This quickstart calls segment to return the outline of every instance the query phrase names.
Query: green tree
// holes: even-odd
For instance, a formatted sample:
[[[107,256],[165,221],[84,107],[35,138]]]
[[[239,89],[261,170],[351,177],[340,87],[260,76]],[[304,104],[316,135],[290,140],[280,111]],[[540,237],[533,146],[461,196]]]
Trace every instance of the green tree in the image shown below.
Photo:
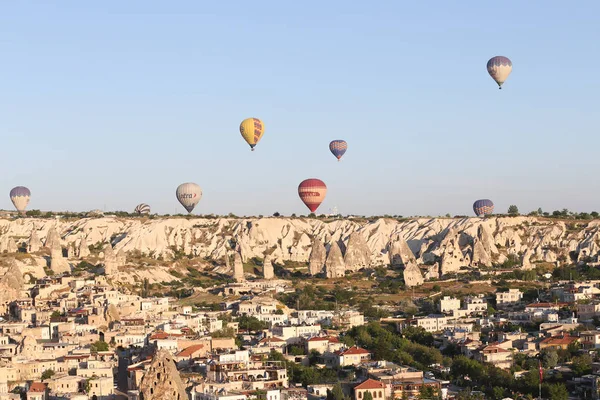
[[[572,360],[572,364],[571,368],[576,376],[580,376],[585,375],[591,373],[592,369],[591,367],[593,361],[590,355],[586,354],[582,354],[584,355],[573,357]]]
[[[55,375],[55,371],[52,369],[48,369],[44,371],[43,372],[41,376],[41,380],[43,381],[49,379],[53,376]]]
[[[511,215],[519,215],[519,211],[517,206],[515,205],[510,205],[508,209],[508,214]]]
[[[502,387],[495,386],[492,390],[493,394],[493,398],[496,400],[501,400],[505,398],[505,389]]]
[[[549,398],[552,400],[567,400],[569,399],[569,395],[567,390],[564,384],[562,383],[554,383],[556,384],[551,384],[549,387]]]
[[[363,396],[363,400],[373,400],[373,397],[370,391],[366,391]]]
[[[430,386],[422,385],[419,391],[419,399],[425,400],[425,399],[429,400],[434,398],[435,394],[434,388]]]
[[[109,349],[109,344],[103,341],[98,341],[90,345],[90,351],[93,353],[101,352],[110,350]]]
[[[243,315],[238,318],[239,329],[244,329],[250,331],[259,331],[267,328],[267,324],[264,322],[259,320],[255,317],[251,316]]]
[[[542,356],[542,360],[544,368],[553,368],[557,366],[559,358],[557,352],[553,350],[551,350],[543,352]]]
[[[331,400],[347,400],[347,398],[344,394],[340,384],[336,383],[333,387],[331,391],[328,391],[327,398],[329,400],[330,394],[331,392]]]

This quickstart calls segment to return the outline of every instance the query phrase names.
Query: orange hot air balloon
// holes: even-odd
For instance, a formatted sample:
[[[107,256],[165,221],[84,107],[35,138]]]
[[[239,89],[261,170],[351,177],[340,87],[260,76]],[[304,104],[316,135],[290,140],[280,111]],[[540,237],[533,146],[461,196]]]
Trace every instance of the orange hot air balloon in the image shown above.
[[[312,179],[307,179],[300,183],[298,187],[298,193],[300,198],[309,209],[314,213],[320,205],[324,199],[327,192],[327,188],[324,182],[320,180],[315,178],[310,178]]]

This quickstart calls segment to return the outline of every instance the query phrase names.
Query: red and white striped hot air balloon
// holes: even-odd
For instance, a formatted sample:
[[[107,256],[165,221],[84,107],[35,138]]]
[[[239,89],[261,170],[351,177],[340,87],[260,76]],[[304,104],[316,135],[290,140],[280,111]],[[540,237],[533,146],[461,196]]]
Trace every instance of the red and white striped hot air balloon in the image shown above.
[[[298,193],[300,198],[313,214],[318,208],[323,201],[325,197],[327,192],[327,188],[324,182],[316,178],[306,179],[307,180],[302,181],[298,187]]]

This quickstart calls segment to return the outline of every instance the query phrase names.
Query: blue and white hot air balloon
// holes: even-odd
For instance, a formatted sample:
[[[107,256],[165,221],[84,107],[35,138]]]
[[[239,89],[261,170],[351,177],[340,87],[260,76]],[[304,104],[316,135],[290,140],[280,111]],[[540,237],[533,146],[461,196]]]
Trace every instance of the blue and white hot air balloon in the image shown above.
[[[473,207],[474,212],[478,216],[483,216],[490,215],[493,213],[494,209],[494,204],[491,200],[487,199],[482,199],[474,202]]]
[[[512,64],[511,60],[506,57],[502,56],[495,56],[490,59],[487,64],[487,70],[490,76],[495,80],[501,90],[503,84],[510,74],[512,70]]]
[[[347,150],[347,142],[343,140],[334,140],[329,143],[329,148],[331,152],[338,160],[339,161],[343,155],[344,155]]]
[[[26,187],[18,186],[13,188],[10,192],[10,198],[13,204],[17,210],[21,215],[25,215],[25,209],[29,203],[31,194],[30,190]]]
[[[189,212],[190,214],[200,200],[202,196],[202,191],[199,185],[193,183],[187,182],[189,183],[184,183],[178,186],[176,193],[177,198],[184,208]]]

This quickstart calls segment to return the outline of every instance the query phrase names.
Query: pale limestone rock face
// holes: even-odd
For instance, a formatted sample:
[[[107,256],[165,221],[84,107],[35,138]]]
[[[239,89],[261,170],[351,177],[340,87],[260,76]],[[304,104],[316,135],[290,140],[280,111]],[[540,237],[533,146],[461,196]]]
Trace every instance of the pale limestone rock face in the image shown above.
[[[51,249],[56,245],[61,246],[61,240],[60,236],[57,231],[56,228],[53,227],[48,231],[44,245],[45,248]]]
[[[18,250],[16,244],[12,238],[7,235],[4,235],[0,240],[0,254],[5,252],[10,253],[16,253]]]
[[[120,314],[116,305],[112,304],[105,308],[104,315],[105,320],[110,324],[112,322],[116,321],[120,321]]]
[[[274,271],[270,255],[266,255],[263,262],[263,279],[268,280],[274,279],[275,277]]]
[[[469,265],[466,261],[463,255],[462,251],[458,245],[457,241],[449,241],[444,249],[443,249],[441,257],[441,271],[442,275],[446,275],[446,274],[459,271],[460,267],[464,266]]]
[[[8,241],[7,252],[10,253],[17,253],[18,251],[18,247],[16,243],[13,239],[9,239]]]
[[[74,245],[75,244],[71,243],[68,248],[68,258],[75,258],[75,250]]]
[[[435,279],[439,279],[440,277],[440,267],[438,263],[436,263],[432,265],[427,265],[422,268],[424,269],[423,278],[426,280]]]
[[[225,266],[228,271],[232,270],[231,269],[230,256],[228,252],[225,255]]]
[[[126,264],[127,260],[125,252],[122,250],[121,250],[117,253],[116,258],[117,264],[118,266],[122,266]]]
[[[523,253],[521,269],[528,270],[534,269],[534,267],[531,263],[530,261],[531,257],[531,252],[528,250],[527,250]]]
[[[38,235],[37,234],[37,230],[33,229],[30,236],[28,243],[28,253],[34,253],[39,251],[42,247],[42,243]]]
[[[34,336],[28,336],[30,335],[24,337],[19,346],[19,352],[22,357],[35,359],[39,354],[41,350],[41,346],[38,345],[37,341]]]
[[[239,282],[244,281],[244,272],[242,258],[239,252],[236,251],[234,254],[234,258],[233,277],[234,279]]]
[[[597,261],[600,253],[600,221],[565,223],[561,221],[524,217],[491,217],[483,221],[476,218],[448,219],[423,218],[400,221],[381,219],[367,224],[349,220],[337,220],[330,222],[298,218],[193,219],[161,218],[151,220],[107,217],[52,221],[45,219],[0,220],[0,250],[8,251],[9,238],[29,237],[34,229],[50,250],[53,239],[69,249],[73,243],[78,249],[83,238],[90,246],[104,243],[112,237],[120,237],[114,248],[116,253],[134,251],[168,260],[175,251],[213,260],[223,260],[231,242],[239,243],[243,259],[260,258],[268,251],[272,252],[272,261],[280,263],[287,261],[309,262],[312,250],[310,237],[329,247],[333,241],[346,242],[348,267],[355,270],[353,244],[349,237],[355,232],[360,232],[368,248],[370,265],[385,265],[390,263],[390,251],[395,238],[399,237],[406,241],[414,256],[418,255],[420,264],[440,263],[444,274],[469,264],[465,249],[472,248],[475,239],[480,240],[485,251],[494,261],[502,260],[503,256],[522,253],[530,249],[531,262],[559,259],[575,251],[579,260]],[[57,232],[65,232],[63,239]],[[325,262],[326,257],[322,259],[321,270]],[[77,254],[83,258],[86,254]]]
[[[405,268],[403,273],[404,277],[404,280],[406,287],[414,287],[422,285],[424,281],[421,271],[415,263],[409,263]]]
[[[139,389],[144,400],[187,400],[188,396],[172,356],[165,350],[159,350],[155,355],[140,382]]]
[[[322,272],[327,258],[327,255],[325,247],[321,241],[315,238],[312,243],[312,247],[309,259],[309,273],[313,276],[318,274]]]
[[[326,261],[325,265],[325,269],[327,278],[337,278],[345,276],[345,268],[344,261],[341,250],[336,240],[331,245]]]
[[[496,235],[494,240],[496,245],[506,248],[509,254],[516,254],[521,252],[522,246],[522,242],[521,238],[516,230],[511,228],[507,228]]]
[[[368,268],[370,265],[370,250],[363,236],[360,232],[354,232],[350,235],[344,259],[346,269],[353,271],[357,271],[363,268]]]
[[[59,241],[52,241],[51,256],[50,254],[51,259],[50,268],[55,274],[58,274],[70,272],[70,266],[67,260],[63,256],[63,251]]]
[[[471,263],[472,266],[492,266],[492,261],[490,255],[486,252],[483,243],[479,240],[475,240],[473,247],[473,253]]]
[[[117,262],[117,258],[111,243],[106,243],[104,250],[104,271],[105,275],[109,276],[114,275],[117,271],[118,267]]]
[[[492,235],[488,230],[485,225],[479,225],[477,237],[481,243],[485,252],[489,255],[498,254],[499,252]]]
[[[392,242],[389,253],[390,259],[390,264],[393,266],[407,265],[411,263],[416,264],[416,259],[414,254],[408,245],[406,241],[398,237],[396,240]]]
[[[85,237],[86,236],[82,236],[80,240],[80,241],[78,249],[78,255],[79,259],[83,259],[89,257],[90,253],[90,252],[87,241]]]
[[[6,267],[1,270],[7,271],[0,277],[0,315],[3,315],[7,313],[9,309],[9,304],[19,298],[24,285],[23,275],[20,269],[13,260],[8,260]],[[5,265],[1,266],[5,267]]]

